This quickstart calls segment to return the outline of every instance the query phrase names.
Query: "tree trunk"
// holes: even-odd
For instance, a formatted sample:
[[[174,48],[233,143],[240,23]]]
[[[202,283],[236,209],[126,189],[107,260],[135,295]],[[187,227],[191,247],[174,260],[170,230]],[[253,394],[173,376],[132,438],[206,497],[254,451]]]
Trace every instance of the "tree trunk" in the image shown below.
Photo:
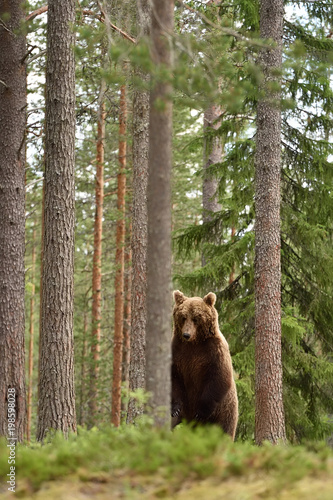
[[[130,355],[131,346],[130,342],[131,330],[131,283],[132,273],[131,262],[132,258],[131,245],[131,223],[129,223],[126,232],[125,259],[124,293],[124,312],[123,335],[122,373],[122,382],[125,387],[126,392],[128,395],[129,385],[129,377]],[[123,415],[127,415],[127,405],[124,400],[121,407]]]
[[[116,240],[116,254],[115,263],[116,267],[115,288],[115,321],[114,338],[113,361],[112,396],[112,406],[111,423],[117,427],[120,425],[121,413],[121,392],[122,370],[123,332],[124,304],[124,254],[125,232],[125,205],[126,183],[126,121],[127,117],[126,94],[126,85],[121,86],[120,104],[119,125],[119,164],[117,202],[118,214]]]
[[[150,96],[149,160],[148,197],[148,240],[147,263],[147,309],[146,352],[146,387],[151,395],[149,403],[154,421],[156,426],[162,426],[170,423],[171,391],[171,238],[171,180],[172,158],[172,103],[171,98],[172,88],[171,84],[172,48],[171,50],[174,19],[174,2],[153,0],[152,5],[152,17],[151,38],[153,63],[157,66],[163,65],[169,69],[168,81],[154,81]]]
[[[32,406],[33,384],[33,365],[34,331],[34,319],[35,297],[35,277],[36,255],[36,228],[34,223],[33,231],[32,252],[32,272],[31,276],[32,286],[30,302],[29,334],[29,343],[28,366],[28,380],[27,403],[27,441],[30,442],[31,436],[31,428]]]
[[[103,213],[104,187],[104,152],[105,130],[105,122],[106,116],[104,99],[105,95],[106,85],[102,79],[99,97],[97,132],[96,177],[95,190],[96,208],[94,226],[94,241],[93,264],[92,287],[92,343],[91,347],[92,357],[90,380],[89,409],[89,417],[91,425],[94,425],[97,410],[98,392],[97,386],[98,382],[100,351],[101,317],[101,298],[102,276],[101,268],[102,250],[102,235]]]
[[[283,0],[261,0],[260,13],[260,29],[262,39],[272,39],[275,43],[274,48],[261,50],[260,61],[264,72],[263,97],[258,101],[257,116],[257,140],[255,162],[256,166],[255,191],[256,213],[255,232],[255,342],[256,380],[255,384],[256,398],[255,439],[258,445],[267,440],[276,443],[280,440],[285,440],[285,428],[282,386],[281,331],[281,274],[280,251],[280,181],[281,159],[281,124],[280,91],[272,91],[270,87],[271,83],[280,84],[280,78],[275,75],[282,70]]]
[[[204,168],[203,191],[203,222],[210,221],[212,217],[212,214],[221,210],[221,206],[218,202],[217,194],[218,184],[218,179],[207,172],[210,166],[215,164],[221,162],[223,153],[223,147],[221,139],[218,137],[211,137],[209,134],[218,129],[220,125],[219,118],[221,114],[221,107],[214,105],[205,111],[204,116]]]
[[[26,72],[25,63],[26,45],[24,33],[19,30],[25,17],[21,1],[13,0],[9,2],[0,1],[0,170],[0,336],[0,435],[14,437],[22,442],[26,426],[25,362],[24,343],[25,318],[24,313],[24,296],[25,288],[24,277],[25,223],[25,139],[26,117]],[[11,422],[12,428],[8,428],[9,424],[7,409],[11,411],[11,416],[16,422]]]
[[[44,222],[44,251],[42,292],[40,381],[37,438],[40,442],[51,429],[60,430],[66,435],[72,431],[76,431],[75,392],[74,381],[73,302],[75,203],[74,182],[75,170],[75,65],[73,48],[75,40],[73,29],[75,18],[75,0],[64,2],[60,0],[50,0],[48,6],[46,93],[45,140],[45,199]]]
[[[132,282],[131,305],[131,348],[129,382],[129,390],[145,389],[146,384],[145,369],[145,342],[146,320],[146,298],[147,276],[146,269],[147,247],[147,194],[148,172],[149,130],[149,92],[139,89],[135,89],[133,99],[133,180],[132,225]],[[148,0],[137,1],[137,23],[143,37],[149,35],[151,18],[150,11],[150,5]],[[134,423],[136,418],[143,414],[143,405],[134,398],[130,398],[128,407],[127,422]],[[150,77],[138,68],[135,75],[146,83]]]
[[[204,161],[203,184],[203,193],[202,197],[203,205],[203,223],[208,222],[212,220],[213,214],[221,210],[221,206],[218,202],[217,189],[218,191],[218,179],[209,172],[209,167],[222,161],[223,147],[220,137],[212,137],[210,134],[219,128],[220,124],[218,120],[221,114],[221,107],[213,105],[205,111],[204,116]],[[206,265],[206,259],[203,253],[202,256],[202,265]]]
[[[88,306],[87,303],[84,311],[83,330],[82,356],[81,365],[80,395],[78,414],[78,424],[82,426],[86,423],[87,419],[86,418],[85,404],[86,390],[87,364],[88,340],[88,314],[87,312]]]

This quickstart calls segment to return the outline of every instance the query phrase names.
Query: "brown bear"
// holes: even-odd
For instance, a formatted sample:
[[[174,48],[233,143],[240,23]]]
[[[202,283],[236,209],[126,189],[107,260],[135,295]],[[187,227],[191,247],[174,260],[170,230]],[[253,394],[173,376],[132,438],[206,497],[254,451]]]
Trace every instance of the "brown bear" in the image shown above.
[[[238,417],[238,402],[229,347],[218,326],[218,314],[214,306],[216,299],[216,295],[210,291],[203,299],[198,297],[188,298],[180,291],[174,291],[175,304],[173,313],[174,319],[174,329],[172,341],[172,426],[174,427],[183,420],[188,422],[209,423],[220,425],[224,431],[234,439]]]

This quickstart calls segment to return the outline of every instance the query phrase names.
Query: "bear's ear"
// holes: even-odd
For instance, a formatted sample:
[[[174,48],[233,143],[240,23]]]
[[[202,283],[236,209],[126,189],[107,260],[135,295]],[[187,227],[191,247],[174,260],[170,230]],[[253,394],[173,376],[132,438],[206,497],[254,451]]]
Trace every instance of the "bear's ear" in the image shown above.
[[[186,298],[183,293],[177,290],[173,292],[174,298],[176,305],[180,305],[184,302]]]
[[[216,301],[216,296],[213,292],[209,292],[203,299],[203,300],[208,306],[213,307]]]

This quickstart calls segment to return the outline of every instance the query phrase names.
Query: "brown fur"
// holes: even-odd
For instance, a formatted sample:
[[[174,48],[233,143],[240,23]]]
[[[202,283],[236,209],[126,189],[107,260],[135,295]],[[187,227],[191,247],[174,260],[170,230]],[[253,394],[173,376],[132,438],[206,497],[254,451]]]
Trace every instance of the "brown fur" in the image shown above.
[[[217,312],[214,306],[216,299],[215,294],[211,292],[202,299],[198,297],[188,298],[178,291],[174,291],[175,304],[173,313],[174,317],[174,332],[172,342],[172,407],[173,427],[183,420],[190,422],[212,423],[219,424],[234,440],[238,417],[238,404],[236,388],[233,376],[232,362],[227,341],[219,330]]]

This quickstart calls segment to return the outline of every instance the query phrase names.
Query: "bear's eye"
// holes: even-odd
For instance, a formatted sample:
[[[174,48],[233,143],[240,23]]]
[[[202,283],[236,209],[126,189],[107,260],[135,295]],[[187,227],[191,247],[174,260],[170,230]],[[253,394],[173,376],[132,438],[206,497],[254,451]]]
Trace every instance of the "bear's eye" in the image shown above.
[[[180,325],[183,325],[185,321],[185,316],[181,314],[178,314],[178,321]]]

